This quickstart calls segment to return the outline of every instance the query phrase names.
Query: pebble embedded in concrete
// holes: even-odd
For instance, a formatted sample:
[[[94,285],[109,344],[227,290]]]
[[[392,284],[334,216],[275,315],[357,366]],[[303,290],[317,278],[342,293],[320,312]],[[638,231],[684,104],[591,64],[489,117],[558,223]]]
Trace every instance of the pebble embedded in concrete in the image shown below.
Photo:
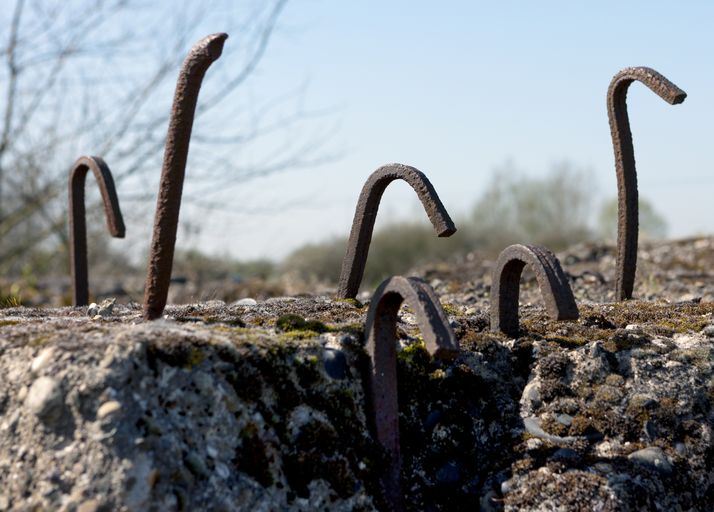
[[[54,359],[55,351],[55,347],[48,347],[40,352],[37,357],[34,358],[31,364],[31,372],[35,374],[45,367],[46,367],[48,363]]]
[[[221,463],[217,463],[215,466],[216,473],[220,476],[219,477],[225,480],[229,478],[230,474],[230,471],[227,466]]]
[[[534,379],[526,385],[523,391],[521,399],[522,413],[526,414],[530,414],[537,410],[541,406],[540,385],[540,380]]]
[[[191,472],[197,476],[206,477],[209,473],[204,461],[196,452],[191,452],[186,455],[185,460],[186,465]]]
[[[348,365],[346,357],[342,351],[329,348],[323,349],[323,356],[325,371],[332,378],[338,380],[342,380],[346,378],[348,374]]]
[[[572,424],[573,418],[574,417],[568,414],[563,413],[558,415],[557,414],[556,420],[561,424],[568,427]]]
[[[106,318],[112,315],[116,300],[115,298],[110,298],[103,301],[99,305],[96,303],[92,303],[88,306],[87,311],[87,315],[93,319],[101,319]]]
[[[50,424],[59,420],[62,415],[64,403],[64,398],[60,383],[51,377],[40,377],[35,380],[30,388],[25,401],[27,407],[32,412],[46,424]]]
[[[104,318],[112,315],[114,307],[116,301],[115,297],[110,299],[103,300],[99,307],[96,313],[100,316]]]
[[[628,455],[628,459],[648,465],[658,470],[663,473],[671,473],[672,469],[672,465],[668,458],[662,449],[658,447],[648,447],[636,451]]]
[[[106,417],[114,414],[121,410],[121,405],[118,401],[114,400],[110,400],[105,402],[101,404],[97,411],[97,419],[101,420]]]
[[[708,324],[701,332],[702,334],[708,337],[714,337],[714,324]]]
[[[77,508],[77,512],[96,512],[99,508],[99,501],[91,499],[80,504]]]

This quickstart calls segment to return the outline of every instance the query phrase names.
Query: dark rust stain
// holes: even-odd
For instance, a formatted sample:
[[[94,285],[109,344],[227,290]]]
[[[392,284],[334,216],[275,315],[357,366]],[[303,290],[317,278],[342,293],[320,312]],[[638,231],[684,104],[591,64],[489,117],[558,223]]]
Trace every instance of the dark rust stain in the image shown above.
[[[86,175],[90,169],[93,173],[101,194],[108,229],[112,237],[121,238],[125,237],[125,227],[111,171],[102,158],[90,156],[82,156],[74,163],[70,172],[69,187],[70,262],[72,275],[73,297],[73,305],[78,306],[84,306],[88,304],[88,270],[85,199],[85,189]]]
[[[508,247],[501,252],[492,273],[491,296],[491,330],[502,332],[510,336],[519,336],[519,298],[521,274],[527,264],[535,273],[547,311],[550,317],[557,320],[573,320],[579,318],[579,312],[567,277],[563,271],[556,256],[543,246],[515,244]]]
[[[448,213],[439,198],[433,186],[422,172],[412,167],[400,164],[390,164],[379,168],[370,175],[361,192],[356,209],[346,252],[342,264],[337,295],[341,298],[353,298],[357,295],[363,276],[374,226],[381,198],[387,186],[398,178],[406,181],[416,192],[439,237],[448,237],[456,232],[456,228]]]
[[[389,462],[382,481],[386,500],[392,510],[402,510],[401,465],[399,433],[396,346],[398,342],[396,330],[399,307],[405,301],[414,312],[428,351],[433,356],[444,359],[453,359],[458,354],[459,345],[436,295],[430,286],[420,279],[395,276],[383,281],[373,295],[367,315],[365,329],[367,339],[366,350],[370,358],[369,388],[367,393],[372,427],[380,444],[385,448],[389,456]]]
[[[615,75],[610,84],[607,96],[607,105],[609,121],[614,150],[618,188],[618,233],[616,283],[616,294],[618,301],[632,298],[637,262],[638,228],[638,201],[637,178],[632,137],[627,109],[626,99],[628,88],[633,81],[640,81],[665,101],[673,105],[682,103],[687,94],[655,70],[645,67],[625,68]]]
[[[145,289],[143,312],[145,320],[158,319],[162,314],[166,304],[171,275],[183,184],[190,139],[198,96],[204,75],[212,63],[220,57],[227,34],[220,33],[207,36],[194,45],[185,60],[179,75],[176,87],[166,143],[154,224]]]

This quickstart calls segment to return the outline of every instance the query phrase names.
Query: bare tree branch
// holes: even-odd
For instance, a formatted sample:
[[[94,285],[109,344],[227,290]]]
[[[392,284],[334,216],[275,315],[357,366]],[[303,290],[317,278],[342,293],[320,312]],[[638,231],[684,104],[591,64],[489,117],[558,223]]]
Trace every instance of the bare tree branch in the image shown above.
[[[28,250],[66,245],[66,190],[69,164],[81,154],[95,153],[106,158],[114,173],[122,204],[132,204],[129,216],[142,226],[155,201],[154,190],[166,134],[173,80],[191,40],[198,37],[196,26],[209,20],[210,5],[237,7],[231,0],[195,3],[190,1],[158,3],[123,0],[16,0],[9,24],[0,67],[4,101],[0,132],[0,269],[18,268],[13,262]],[[287,0],[254,1],[255,9],[230,20],[240,33],[240,45],[225,79],[208,84],[195,114],[203,119],[196,127],[192,143],[189,177],[198,178],[185,193],[187,204],[209,211],[238,210],[218,192],[252,180],[293,169],[307,169],[336,159],[324,153],[326,137],[319,133],[312,138],[300,129],[303,123],[325,117],[331,111],[303,109],[301,99],[306,85],[301,83],[281,97],[252,105],[248,115],[240,111],[235,101],[240,87],[252,76],[265,54]],[[286,142],[266,156],[260,156],[261,139],[285,133]],[[89,186],[87,207],[89,211],[99,203],[96,191]],[[237,162],[242,151],[257,155],[249,162]],[[225,130],[227,117],[237,122]],[[142,244],[134,240],[129,243],[142,250]],[[136,12],[141,12],[141,23],[135,23]]]
[[[258,41],[257,46],[250,59],[237,75],[226,84],[216,93],[211,97],[202,102],[196,113],[197,117],[213,108],[224,100],[229,94],[243,83],[255,70],[266,50],[279,16],[288,0],[278,0],[275,4],[266,22]]]
[[[14,109],[16,105],[15,99],[17,90],[17,84],[19,72],[17,65],[17,45],[19,29],[24,5],[24,0],[16,0],[15,8],[13,13],[7,50],[8,87],[6,97],[5,114],[4,112],[2,131],[0,135],[0,221],[2,218],[2,212],[3,204],[2,197],[3,191],[4,171],[3,158],[11,139],[10,134],[11,134]]]

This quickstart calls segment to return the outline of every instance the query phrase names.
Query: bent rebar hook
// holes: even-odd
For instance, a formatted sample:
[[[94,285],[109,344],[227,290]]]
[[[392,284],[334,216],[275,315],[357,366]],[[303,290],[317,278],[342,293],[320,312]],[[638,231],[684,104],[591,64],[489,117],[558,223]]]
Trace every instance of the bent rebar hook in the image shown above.
[[[363,187],[357,205],[346,252],[343,259],[337,294],[338,298],[353,298],[357,295],[363,276],[376,217],[382,196],[387,186],[393,181],[401,179],[407,182],[416,192],[439,237],[448,237],[456,232],[456,228],[448,213],[439,198],[433,186],[422,172],[412,167],[396,163],[383,166],[372,173]]]
[[[144,296],[143,315],[145,320],[152,320],[160,317],[166,305],[173,261],[182,191],[191,133],[198,95],[204,75],[212,63],[220,57],[227,34],[220,33],[207,36],[193,46],[183,64],[177,81],[165,149],[160,182]]]
[[[627,91],[633,81],[640,81],[665,101],[673,105],[682,103],[687,94],[655,70],[645,67],[624,68],[612,78],[607,95],[607,105],[610,128],[614,151],[618,188],[618,235],[617,250],[616,295],[619,301],[632,298],[637,262],[638,228],[638,200],[637,179],[633,146],[626,101]]]
[[[502,332],[510,336],[517,336],[519,332],[519,302],[520,280],[523,269],[527,264],[534,271],[549,317],[558,320],[573,320],[579,318],[579,311],[566,275],[563,271],[556,256],[543,246],[514,244],[504,249],[499,256],[492,273],[491,296],[491,330]]]
[[[85,190],[86,174],[91,170],[100,189],[108,229],[112,237],[121,238],[125,237],[125,228],[111,171],[102,158],[90,156],[82,156],[74,163],[70,172],[69,187],[70,262],[72,275],[73,297],[73,306],[84,306],[88,304],[88,277]]]
[[[389,456],[388,467],[382,480],[385,496],[393,511],[402,509],[401,468],[397,382],[397,360],[396,351],[397,339],[396,326],[400,305],[405,301],[414,312],[428,352],[435,357],[443,359],[452,359],[458,354],[459,345],[436,295],[431,287],[420,279],[394,276],[381,283],[372,297],[365,324],[366,350],[370,358],[369,387],[367,394],[369,403],[372,427],[380,444],[385,448]]]

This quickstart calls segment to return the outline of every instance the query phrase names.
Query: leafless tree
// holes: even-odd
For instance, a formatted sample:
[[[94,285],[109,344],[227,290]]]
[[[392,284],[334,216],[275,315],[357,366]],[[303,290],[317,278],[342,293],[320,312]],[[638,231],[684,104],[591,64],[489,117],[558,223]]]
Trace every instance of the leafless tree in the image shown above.
[[[225,192],[249,179],[317,163],[324,156],[314,136],[284,137],[291,142],[241,166],[238,155],[275,131],[290,130],[315,113],[305,111],[299,103],[300,84],[288,87],[285,96],[248,103],[240,97],[241,88],[251,79],[266,51],[287,0],[207,0],[202,2],[157,0],[14,0],[13,6],[0,16],[2,29],[0,77],[0,275],[16,272],[26,255],[39,248],[61,248],[66,246],[66,195],[69,166],[81,154],[101,155],[112,169],[129,229],[140,224],[150,227],[173,88],[181,61],[193,42],[208,33],[222,31],[231,34],[222,59],[205,80],[196,117],[188,169],[194,188],[187,188],[184,201],[198,209],[227,208]],[[88,183],[88,199],[93,197]]]

